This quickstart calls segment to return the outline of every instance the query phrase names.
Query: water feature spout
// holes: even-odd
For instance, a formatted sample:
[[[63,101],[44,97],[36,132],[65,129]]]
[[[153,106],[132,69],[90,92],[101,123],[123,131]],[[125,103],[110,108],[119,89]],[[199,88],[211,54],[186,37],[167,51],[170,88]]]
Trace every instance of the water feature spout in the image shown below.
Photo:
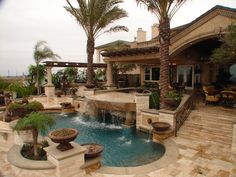
[[[148,132],[148,140],[145,142],[150,142],[151,141],[152,129],[152,124],[151,126],[152,122],[152,119],[148,118],[150,119],[147,119],[148,127],[149,127]]]

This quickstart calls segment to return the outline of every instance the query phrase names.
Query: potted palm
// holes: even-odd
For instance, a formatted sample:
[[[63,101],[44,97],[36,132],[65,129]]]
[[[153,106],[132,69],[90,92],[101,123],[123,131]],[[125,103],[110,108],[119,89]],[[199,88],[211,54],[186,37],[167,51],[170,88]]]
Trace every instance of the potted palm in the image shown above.
[[[15,126],[14,129],[15,130],[19,133],[21,131],[26,130],[30,130],[32,134],[33,144],[33,151],[34,159],[38,160],[39,159],[39,155],[38,150],[39,152],[38,145],[38,140],[39,132],[43,135],[45,135],[49,128],[51,128],[55,123],[54,119],[48,115],[41,113],[37,112],[33,112],[31,113],[25,117],[19,120],[18,121]]]

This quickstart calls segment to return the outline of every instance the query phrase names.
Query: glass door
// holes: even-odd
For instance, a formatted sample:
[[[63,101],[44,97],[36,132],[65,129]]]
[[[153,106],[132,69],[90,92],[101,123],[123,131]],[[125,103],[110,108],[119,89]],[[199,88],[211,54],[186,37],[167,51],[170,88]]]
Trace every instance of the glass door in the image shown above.
[[[193,70],[193,66],[179,65],[181,66],[177,66],[177,82],[181,85],[185,84],[185,89],[193,89],[193,83],[194,85],[193,78],[194,78],[193,75],[194,74]]]

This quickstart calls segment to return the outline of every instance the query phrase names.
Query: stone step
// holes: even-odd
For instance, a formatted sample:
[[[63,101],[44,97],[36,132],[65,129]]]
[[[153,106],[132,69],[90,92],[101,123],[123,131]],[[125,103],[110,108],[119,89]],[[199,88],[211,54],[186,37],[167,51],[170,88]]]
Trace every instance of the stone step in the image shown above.
[[[187,122],[186,120],[182,126],[192,127],[197,126],[195,127],[206,128],[215,129],[217,131],[220,129],[227,131],[231,131],[233,128],[233,124],[228,124],[222,123],[219,121],[220,122],[215,122],[199,121],[194,121],[188,120]]]
[[[184,122],[183,126],[194,128],[196,127],[197,128],[204,128],[212,130],[217,130],[215,131],[223,130],[227,132],[231,132],[233,128],[233,124],[223,124],[219,122],[216,123],[210,122],[196,121],[188,120]]]
[[[217,143],[229,145],[231,145],[232,141],[232,138],[225,137],[211,136],[213,135],[209,136],[206,136],[205,132],[204,134],[192,132],[180,131],[179,131],[177,135],[178,136],[182,138],[193,140],[200,141],[204,140],[209,141],[213,141],[211,142]]]
[[[213,129],[212,130],[207,128],[191,127],[187,127],[185,126],[181,128],[181,131],[186,132],[194,132],[205,133],[206,135],[210,135],[219,136],[232,138],[232,133],[233,133],[231,129],[231,131],[227,131],[219,130],[218,131]]]
[[[212,137],[221,139],[225,139],[232,140],[232,135],[228,134],[224,134],[216,133],[217,132],[212,133],[205,131],[196,131],[188,129],[188,130],[185,128],[182,129],[184,130],[180,130],[179,133],[182,134],[188,134],[190,136],[195,135],[193,136],[206,137]]]
[[[236,112],[234,113],[230,113],[214,110],[215,111],[204,110],[206,111],[202,110],[193,110],[192,113],[197,115],[206,116],[206,117],[208,116],[213,117],[217,117],[221,119],[224,119],[231,120],[235,118],[236,118]]]
[[[214,118],[216,118],[222,120],[226,120],[231,121],[235,120],[236,116],[234,115],[228,116],[221,114],[223,113],[215,114],[210,113],[198,112],[193,111],[192,110],[191,115],[193,115],[209,119]]]

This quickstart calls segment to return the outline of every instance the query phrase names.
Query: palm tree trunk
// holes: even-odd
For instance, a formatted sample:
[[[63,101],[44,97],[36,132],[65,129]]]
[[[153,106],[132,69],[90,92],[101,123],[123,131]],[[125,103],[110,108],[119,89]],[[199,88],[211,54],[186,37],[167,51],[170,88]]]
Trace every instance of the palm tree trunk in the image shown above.
[[[39,65],[37,62],[36,67],[37,71],[36,80],[37,94],[40,95],[39,81]]]
[[[88,38],[87,43],[87,63],[88,61],[87,66],[87,84],[88,86],[92,86],[94,84],[93,81],[93,63],[94,47],[95,43],[93,38],[91,39],[92,38]]]
[[[37,141],[38,137],[38,133],[37,129],[33,128],[32,130],[33,142],[33,150],[35,159],[39,159],[39,158],[37,147],[37,143],[38,145]]]
[[[169,54],[170,36],[170,20],[167,18],[160,20],[159,25],[159,31],[160,39],[159,37],[160,43],[160,96],[161,106],[163,106],[163,99],[165,95],[168,91],[169,81]]]

